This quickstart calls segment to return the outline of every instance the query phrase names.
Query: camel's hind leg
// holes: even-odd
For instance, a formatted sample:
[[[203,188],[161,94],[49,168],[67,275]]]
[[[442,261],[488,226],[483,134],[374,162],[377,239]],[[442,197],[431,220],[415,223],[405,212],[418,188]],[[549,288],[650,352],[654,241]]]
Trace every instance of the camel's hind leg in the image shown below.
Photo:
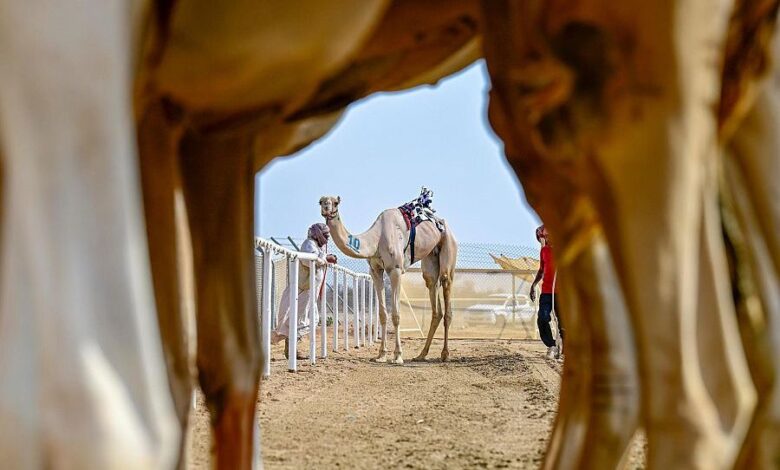
[[[457,244],[454,238],[449,232],[449,227],[446,227],[443,235],[445,239],[439,254],[439,262],[440,280],[442,287],[444,306],[444,343],[441,355],[442,361],[446,362],[449,358],[449,330],[452,320],[452,310],[451,301],[452,285],[454,278],[454,274],[457,257]]]
[[[379,321],[381,328],[381,340],[378,355],[375,361],[380,363],[384,363],[388,360],[386,359],[387,349],[387,317],[384,285],[384,271],[379,267],[371,266],[371,274],[374,286],[377,296],[379,315]]]
[[[247,140],[239,139],[186,135],[182,142],[182,174],[190,223],[197,290],[198,358],[199,379],[212,417],[215,439],[217,469],[247,469],[259,465],[259,447],[257,441],[255,414],[260,375],[259,325],[254,287],[253,222],[253,196],[254,174]]]
[[[724,275],[728,270],[723,239],[723,226],[718,205],[717,178],[713,170],[706,178],[702,210],[700,241],[697,328],[697,346],[702,359],[700,365],[705,385],[716,406],[722,427],[729,437],[729,454],[736,454],[744,439],[756,402],[756,394],[752,383],[740,337],[736,311],[732,294],[732,287],[728,277]]]
[[[734,137],[725,172],[733,202],[740,224],[739,231],[744,237],[744,250],[754,282],[752,286],[760,298],[763,315],[750,315],[745,317],[741,326],[747,339],[745,346],[758,395],[757,408],[738,462],[739,468],[775,469],[780,459],[780,273],[780,184],[780,138],[775,130],[780,119],[780,86],[775,82],[767,82],[757,97],[757,101]]]
[[[637,369],[636,348],[628,312],[605,240],[601,234],[595,237],[581,255],[574,260],[570,272],[574,273],[579,308],[571,314],[583,316],[581,320],[589,333],[590,362],[589,366],[589,415],[581,450],[580,461],[572,467],[581,469],[620,468],[620,462],[626,457],[629,443],[638,426],[640,409],[639,402],[639,375]],[[567,341],[576,333],[569,327]],[[571,315],[566,311],[567,326]],[[569,353],[565,362],[573,359]]]
[[[729,437],[720,427],[717,411],[704,386],[696,343],[698,248],[704,170],[715,163],[716,125],[711,104],[718,101],[720,58],[730,12],[728,2],[715,5],[703,0],[675,2],[626,2],[605,8],[603,3],[586,0],[573,9],[563,3],[485,1],[481,4],[492,24],[486,27],[485,51],[492,79],[491,122],[494,104],[511,118],[496,122],[497,131],[505,138],[506,148],[524,161],[521,170],[546,171],[545,164],[562,161],[597,207],[633,319],[638,346],[644,419],[649,441],[648,464],[652,467],[722,468],[733,463]],[[536,207],[553,203],[555,188],[535,188],[540,197],[530,202]]]
[[[392,294],[392,319],[395,331],[395,346],[393,362],[397,364],[403,364],[402,352],[400,336],[400,297],[401,279],[402,273],[400,268],[397,268],[390,270],[389,274],[391,282]]]
[[[438,302],[439,268],[439,254],[432,253],[421,261],[421,266],[424,280],[429,293],[431,305],[431,321],[427,336],[425,345],[419,355],[412,360],[414,361],[425,361],[435,332],[438,327],[442,317],[442,313],[439,307]]]

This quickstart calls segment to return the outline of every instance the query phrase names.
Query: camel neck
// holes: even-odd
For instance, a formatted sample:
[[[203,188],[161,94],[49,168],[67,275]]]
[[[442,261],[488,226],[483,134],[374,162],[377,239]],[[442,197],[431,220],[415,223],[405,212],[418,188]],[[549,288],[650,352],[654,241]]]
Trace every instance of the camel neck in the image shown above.
[[[339,214],[338,213],[326,221],[331,231],[331,236],[334,243],[344,254],[350,257],[363,259],[373,257],[376,251],[378,239],[376,223],[367,231],[361,234],[353,235],[346,229]]]

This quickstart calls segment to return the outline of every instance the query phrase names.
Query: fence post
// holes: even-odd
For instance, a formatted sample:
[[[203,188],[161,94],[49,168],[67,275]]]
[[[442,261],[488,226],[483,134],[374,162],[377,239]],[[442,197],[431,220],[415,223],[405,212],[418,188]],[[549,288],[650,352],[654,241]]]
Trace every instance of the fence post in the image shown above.
[[[309,291],[308,314],[309,321],[310,343],[309,348],[310,364],[314,365],[316,362],[316,329],[315,315],[317,307],[317,299],[316,272],[317,266],[316,261],[309,261]]]
[[[355,344],[355,348],[359,348],[361,346],[360,335],[360,327],[359,304],[359,281],[356,273],[353,277],[353,303],[354,325],[353,325]]]
[[[363,300],[364,304],[363,306],[365,322],[363,332],[364,332],[365,342],[366,345],[370,344],[370,331],[371,317],[369,309],[369,287],[370,287],[368,278],[363,278]]]
[[[297,372],[297,331],[298,315],[298,283],[299,261],[297,257],[289,261],[291,265],[288,270],[290,279],[289,286],[289,308],[288,341],[288,370],[292,372]]]
[[[348,285],[348,275],[345,270],[344,275],[344,291],[343,295],[344,303],[344,350],[348,352],[349,346],[349,336],[348,332],[349,320],[349,308]]]
[[[338,347],[338,343],[339,317],[338,294],[339,276],[339,270],[334,266],[333,276],[334,274],[332,293],[333,291],[333,300],[332,298],[333,310],[334,321],[333,328],[333,352],[337,351]]]
[[[326,307],[327,285],[327,280],[328,268],[327,270],[327,263],[324,268],[323,275],[322,294],[319,299],[319,317],[321,332],[320,343],[321,341],[320,355],[324,360],[327,356],[327,316]],[[319,294],[319,285],[317,290]]]
[[[373,291],[374,292],[373,286],[373,282],[370,278],[367,282],[368,290],[368,308],[369,326],[368,330],[369,340],[369,344],[373,345],[375,340],[374,327],[374,317],[373,313],[374,299]]]
[[[365,280],[362,276],[358,278],[359,294],[359,311],[361,326],[360,331],[360,335],[361,345],[364,346],[366,345],[366,333],[365,335],[366,323],[365,298],[364,294],[365,290]]]
[[[270,348],[271,326],[271,292],[272,288],[271,251],[268,247],[261,247],[260,250],[263,254],[262,273],[262,277],[263,283],[261,289],[261,354],[263,359],[262,370],[262,376],[267,379],[270,375],[270,361],[271,357]]]
[[[368,328],[369,328],[369,323],[370,315],[368,309],[368,278],[362,278],[361,298],[362,304],[363,326],[362,330],[363,342],[364,346],[366,346],[369,344],[368,337],[370,336]]]

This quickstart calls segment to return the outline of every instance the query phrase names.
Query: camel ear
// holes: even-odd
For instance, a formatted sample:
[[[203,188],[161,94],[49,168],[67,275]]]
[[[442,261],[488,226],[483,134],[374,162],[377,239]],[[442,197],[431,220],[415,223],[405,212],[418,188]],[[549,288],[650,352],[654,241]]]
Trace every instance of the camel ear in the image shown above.
[[[337,196],[336,200],[336,204],[339,204],[341,200],[340,196]]]
[[[326,197],[324,196],[320,198],[319,203],[320,205],[325,201]]]

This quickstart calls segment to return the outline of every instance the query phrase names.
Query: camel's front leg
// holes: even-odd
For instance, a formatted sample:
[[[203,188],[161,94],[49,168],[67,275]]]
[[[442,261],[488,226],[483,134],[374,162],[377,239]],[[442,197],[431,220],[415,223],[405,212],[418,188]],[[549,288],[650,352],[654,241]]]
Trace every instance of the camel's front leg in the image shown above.
[[[387,317],[384,287],[384,272],[381,267],[377,268],[371,265],[371,274],[374,286],[377,296],[379,315],[379,320],[381,328],[381,340],[378,354],[374,362],[383,363],[387,362],[387,350],[386,346],[387,338]]]
[[[44,1],[0,1],[0,133],[3,185],[0,278],[0,454],[4,468],[170,468],[175,465],[179,434],[166,377],[156,320],[144,230],[131,104],[133,15],[129,2],[84,1],[74,4]]]
[[[400,298],[401,278],[402,274],[401,269],[395,268],[390,271],[389,275],[391,283],[392,295],[392,317],[395,333],[395,346],[393,363],[398,364],[403,364],[402,352],[400,334]]]
[[[170,384],[182,432],[186,432],[193,390],[195,385],[194,341],[188,327],[191,322],[192,310],[186,308],[194,298],[191,283],[191,272],[185,272],[182,253],[190,253],[189,240],[183,241],[184,223],[177,224],[176,199],[181,190],[181,184],[178,165],[178,147],[180,134],[175,124],[168,120],[162,104],[151,105],[142,115],[138,130],[139,151],[147,234],[160,332],[162,337]],[[183,439],[179,457],[179,468],[184,468],[186,444]],[[182,211],[179,207],[178,215],[183,218]]]
[[[254,284],[253,223],[254,172],[251,163],[248,139],[189,134],[182,141],[181,169],[190,224],[197,291],[198,359],[199,379],[212,417],[215,439],[217,469],[242,469],[257,468],[261,465],[255,416],[260,375],[259,318],[257,314]]]
[[[758,394],[757,409],[738,462],[740,468],[775,469],[780,459],[780,274],[780,184],[780,138],[776,131],[780,116],[780,87],[774,82],[768,82],[761,91],[753,108],[737,131],[726,164],[728,185],[740,224],[739,231],[744,237],[744,249],[753,279],[753,287],[759,295],[764,316],[754,320],[754,326],[745,345]],[[750,329],[750,325],[742,325],[742,329]]]

